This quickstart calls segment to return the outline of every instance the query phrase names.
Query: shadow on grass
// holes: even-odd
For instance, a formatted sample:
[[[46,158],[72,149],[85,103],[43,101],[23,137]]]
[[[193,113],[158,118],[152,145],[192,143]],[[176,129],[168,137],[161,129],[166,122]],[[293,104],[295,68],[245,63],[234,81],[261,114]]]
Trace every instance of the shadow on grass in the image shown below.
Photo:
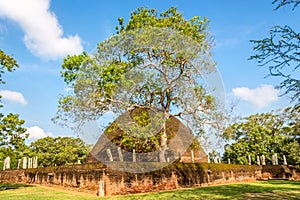
[[[6,184],[0,184],[0,191],[13,189],[17,189],[27,187],[34,187],[34,186],[23,184],[8,183]]]

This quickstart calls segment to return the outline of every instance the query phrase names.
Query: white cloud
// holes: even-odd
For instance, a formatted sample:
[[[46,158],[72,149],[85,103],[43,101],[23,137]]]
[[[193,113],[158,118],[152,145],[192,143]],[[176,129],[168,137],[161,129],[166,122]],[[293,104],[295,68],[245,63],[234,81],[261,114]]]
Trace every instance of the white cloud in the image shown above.
[[[5,90],[1,90],[0,93],[0,94],[4,100],[6,100],[10,102],[17,103],[24,105],[28,104],[27,103],[27,102],[22,94],[23,93],[21,93],[14,91]]]
[[[279,90],[275,89],[272,85],[262,85],[259,87],[254,89],[250,89],[246,87],[234,88],[232,91],[234,95],[235,96],[251,103],[259,108],[263,108],[268,106],[272,103],[277,101],[278,100]]]
[[[28,49],[34,54],[40,57],[47,59],[56,59],[64,56],[68,54],[73,54],[80,53],[83,49],[79,35],[63,37],[63,30],[58,21],[54,13],[49,10],[50,4],[50,0],[0,0],[0,17],[5,17],[16,22],[20,25],[23,30],[25,34],[24,41]]]
[[[33,126],[28,128],[27,129],[26,133],[29,133],[29,138],[27,139],[31,140],[35,140],[49,136],[53,136],[53,133],[49,132],[46,132],[41,128],[37,126]]]

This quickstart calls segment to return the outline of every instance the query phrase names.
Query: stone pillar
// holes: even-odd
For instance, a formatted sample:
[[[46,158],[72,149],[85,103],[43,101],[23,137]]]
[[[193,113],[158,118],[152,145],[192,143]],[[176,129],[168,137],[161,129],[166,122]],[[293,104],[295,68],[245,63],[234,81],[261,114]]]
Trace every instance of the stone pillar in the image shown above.
[[[191,162],[194,163],[194,152],[195,151],[191,150]]]
[[[257,156],[257,165],[258,165],[262,164],[260,162],[260,158],[261,157]]]
[[[133,149],[133,155],[132,153],[133,157],[133,162],[136,162],[136,156],[135,149]]]
[[[261,161],[262,165],[266,165],[265,158],[265,156],[263,154],[261,157]]]
[[[218,158],[216,156],[214,159],[214,163],[218,163]]]
[[[251,157],[252,156],[248,155],[248,164],[251,165]]]
[[[27,168],[27,157],[23,157],[22,168],[25,169]]]
[[[123,162],[124,161],[123,158],[122,152],[120,147],[118,147],[118,154],[120,162]]]
[[[230,158],[228,158],[228,164],[231,164]]]
[[[114,161],[113,160],[113,157],[109,148],[107,150],[107,154],[110,162]]]
[[[38,157],[36,156],[34,157],[33,158],[33,162],[32,166],[33,168],[37,168],[38,166]]]
[[[10,157],[6,157],[4,161],[3,168],[3,170],[10,169]]]
[[[283,165],[287,165],[287,162],[286,157],[287,156],[283,155]]]
[[[104,181],[100,181],[99,184],[99,196],[105,196],[105,185]]]
[[[18,165],[17,169],[20,169],[21,161],[21,159],[18,159]]]
[[[32,158],[28,158],[28,168],[32,168]]]

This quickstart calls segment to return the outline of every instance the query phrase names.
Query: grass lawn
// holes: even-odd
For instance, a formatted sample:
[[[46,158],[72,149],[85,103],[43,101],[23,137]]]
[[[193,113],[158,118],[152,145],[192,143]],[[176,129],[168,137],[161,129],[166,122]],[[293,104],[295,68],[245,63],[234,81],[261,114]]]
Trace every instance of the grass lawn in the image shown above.
[[[265,199],[269,200],[280,199],[300,199],[300,181],[277,181],[274,180],[270,181],[260,181],[249,183],[244,183],[225,185],[197,188],[163,192],[159,192],[143,194],[139,194],[119,196],[100,198],[102,199],[122,200],[143,199],[149,200],[151,199],[155,200],[162,199],[203,199],[207,200],[212,199]],[[100,199],[92,194],[88,194],[65,190],[53,187],[36,186],[15,184],[0,184],[0,200],[52,200],[50,199],[58,200],[73,199],[71,200]]]

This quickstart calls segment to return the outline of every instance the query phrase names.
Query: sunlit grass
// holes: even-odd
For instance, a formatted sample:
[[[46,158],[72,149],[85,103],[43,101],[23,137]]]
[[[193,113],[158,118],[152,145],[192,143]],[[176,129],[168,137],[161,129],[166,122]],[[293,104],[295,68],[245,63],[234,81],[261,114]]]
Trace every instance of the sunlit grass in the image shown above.
[[[269,200],[278,199],[300,199],[300,181],[260,181],[249,183],[244,183],[225,185],[198,188],[188,189],[184,189],[173,191],[159,192],[142,194],[126,195],[101,198],[102,199],[124,200],[131,199],[129,200],[136,199],[156,200],[163,199],[203,199],[207,200],[212,199],[231,199],[235,200],[244,199],[265,199]],[[4,199],[19,200],[47,200],[53,199],[57,200],[70,199],[74,200],[85,199],[100,199],[96,195],[82,193],[50,187],[15,185],[9,184],[11,185],[0,185],[0,200]],[[4,190],[4,187],[9,188]]]

